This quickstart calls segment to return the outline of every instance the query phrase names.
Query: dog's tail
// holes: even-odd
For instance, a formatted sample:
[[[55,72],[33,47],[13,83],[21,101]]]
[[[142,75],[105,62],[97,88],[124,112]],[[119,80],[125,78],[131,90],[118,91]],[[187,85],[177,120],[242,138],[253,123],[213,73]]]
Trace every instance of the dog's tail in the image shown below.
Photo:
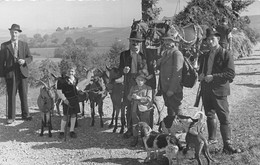
[[[193,118],[195,118],[199,115],[201,116],[198,118],[198,122],[202,122],[205,121],[206,117],[206,116],[202,111],[198,111],[198,113],[197,111]]]

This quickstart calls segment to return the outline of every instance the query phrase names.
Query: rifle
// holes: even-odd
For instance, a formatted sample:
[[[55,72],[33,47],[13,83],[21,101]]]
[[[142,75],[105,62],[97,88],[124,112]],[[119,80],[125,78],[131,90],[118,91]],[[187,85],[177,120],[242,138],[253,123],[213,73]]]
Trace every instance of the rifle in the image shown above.
[[[201,81],[200,83],[197,91],[196,98],[194,105],[194,107],[198,107],[200,102],[201,94],[202,96],[201,89]]]

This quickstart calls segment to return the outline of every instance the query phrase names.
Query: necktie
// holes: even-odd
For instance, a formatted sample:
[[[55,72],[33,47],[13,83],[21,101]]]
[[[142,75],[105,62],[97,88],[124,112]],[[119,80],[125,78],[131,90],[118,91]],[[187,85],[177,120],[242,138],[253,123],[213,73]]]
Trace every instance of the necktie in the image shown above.
[[[16,42],[14,42],[14,55],[17,59],[18,53],[18,47]]]
[[[137,73],[137,54],[135,53],[133,53],[131,54],[132,58],[131,69],[131,73]]]

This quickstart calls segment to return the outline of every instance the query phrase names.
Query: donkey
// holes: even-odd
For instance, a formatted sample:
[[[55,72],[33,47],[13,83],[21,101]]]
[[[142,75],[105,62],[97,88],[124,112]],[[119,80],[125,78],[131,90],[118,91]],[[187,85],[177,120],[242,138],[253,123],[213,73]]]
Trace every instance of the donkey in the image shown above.
[[[113,126],[114,120],[115,118],[115,123],[113,131],[115,133],[118,127],[118,120],[119,112],[121,112],[121,125],[122,125],[119,133],[121,134],[124,133],[124,128],[126,124],[125,117],[125,108],[123,103],[123,98],[124,86],[122,78],[120,78],[120,73],[118,68],[110,68],[106,67],[106,68],[108,72],[107,74],[109,78],[109,82],[106,86],[109,93],[111,97],[113,108],[112,118],[109,128],[112,128]]]
[[[91,126],[94,126],[95,120],[95,106],[98,106],[98,111],[100,119],[100,125],[103,129],[104,124],[103,121],[103,101],[107,95],[106,86],[108,79],[102,70],[96,69],[94,69],[94,75],[90,83],[85,87],[84,91],[88,93],[90,102],[91,114]]]
[[[50,82],[49,80],[48,85],[44,82],[40,80],[39,80],[43,85],[44,86],[40,88],[40,93],[37,100],[37,104],[41,112],[42,121],[41,124],[41,131],[40,136],[43,136],[44,128],[46,125],[48,128],[49,137],[52,137],[51,128],[52,130],[51,115],[54,109],[54,105],[55,93],[54,91],[55,89],[53,84],[51,87]]]

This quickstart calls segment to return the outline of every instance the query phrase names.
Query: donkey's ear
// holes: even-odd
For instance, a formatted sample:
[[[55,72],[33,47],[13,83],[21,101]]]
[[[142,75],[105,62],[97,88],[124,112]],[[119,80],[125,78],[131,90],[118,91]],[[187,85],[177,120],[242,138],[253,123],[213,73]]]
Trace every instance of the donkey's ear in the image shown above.
[[[112,69],[106,65],[106,69],[109,71]]]
[[[58,78],[54,73],[50,73],[52,74],[50,75],[56,79]]]

